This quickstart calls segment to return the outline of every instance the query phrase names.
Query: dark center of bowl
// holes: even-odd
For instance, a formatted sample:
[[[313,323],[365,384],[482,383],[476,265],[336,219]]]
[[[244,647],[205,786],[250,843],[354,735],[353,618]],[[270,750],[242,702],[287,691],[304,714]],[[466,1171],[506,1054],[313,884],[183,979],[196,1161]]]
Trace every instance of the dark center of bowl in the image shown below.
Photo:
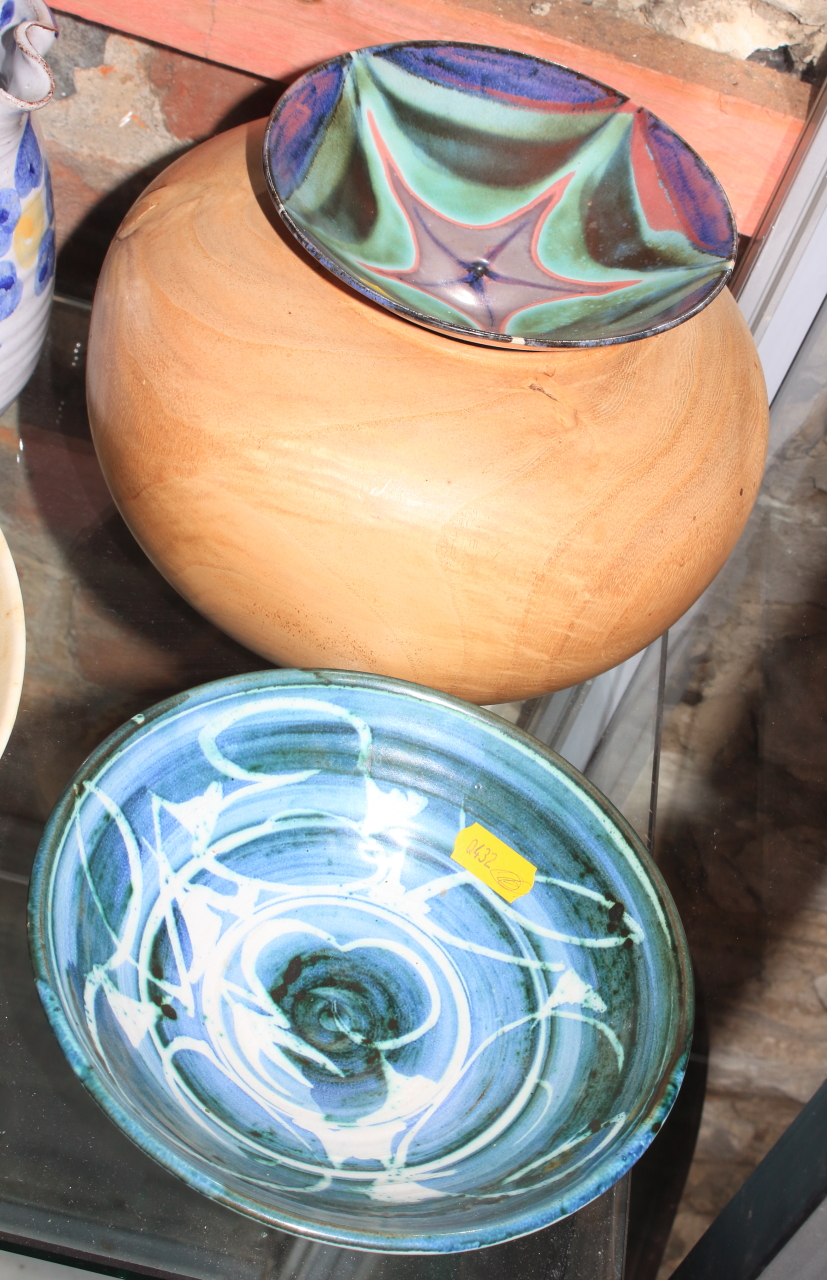
[[[478,260],[470,263],[466,278],[469,283],[473,284],[484,276],[489,273],[489,264],[483,260]]]
[[[381,1075],[381,1054],[378,1048],[400,1035],[400,1015],[391,992],[374,965],[353,953],[346,955],[336,951],[315,951],[294,956],[285,968],[280,982],[270,991],[274,1002],[289,1019],[292,1032],[307,1044],[320,1051],[342,1075],[338,1077],[323,1066],[302,1061],[302,1069],[320,1083],[354,1082],[367,1076]]]

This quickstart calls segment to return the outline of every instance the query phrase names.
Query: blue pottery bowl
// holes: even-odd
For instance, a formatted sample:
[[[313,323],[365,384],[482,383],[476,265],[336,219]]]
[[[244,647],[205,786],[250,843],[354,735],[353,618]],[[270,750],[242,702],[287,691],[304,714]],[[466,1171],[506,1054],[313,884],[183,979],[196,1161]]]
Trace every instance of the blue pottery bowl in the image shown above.
[[[333,59],[296,81],[276,104],[264,139],[264,164],[270,190],[282,219],[304,247],[338,277],[384,307],[427,327],[471,341],[510,347],[595,346],[632,340],[666,330],[698,312],[722,289],[732,269],[737,241],[735,222],[722,187],[698,155],[656,116],[607,86],[561,66],[515,52],[469,44],[417,42],[371,47]]]
[[[38,853],[30,897],[30,936],[40,998],[73,1069],[114,1122],[146,1152],[204,1194],[269,1224],[341,1246],[397,1252],[460,1252],[529,1233],[579,1208],[613,1184],[644,1151],[669,1110],[683,1075],[693,1012],[686,942],[670,896],[635,835],[612,806],[566,763],[490,713],[421,687],[367,674],[281,671],[228,679],[193,690],[135,717],[91,755],[55,808]]]

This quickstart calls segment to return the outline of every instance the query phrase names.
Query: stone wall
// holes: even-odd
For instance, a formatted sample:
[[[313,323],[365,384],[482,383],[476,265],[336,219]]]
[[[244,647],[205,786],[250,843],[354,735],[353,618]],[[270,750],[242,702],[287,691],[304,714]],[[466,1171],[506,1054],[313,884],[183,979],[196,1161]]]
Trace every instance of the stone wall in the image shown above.
[[[591,0],[592,6],[613,10],[623,17],[711,50],[759,62],[779,70],[794,72],[813,82],[823,78],[827,32],[827,0]]]

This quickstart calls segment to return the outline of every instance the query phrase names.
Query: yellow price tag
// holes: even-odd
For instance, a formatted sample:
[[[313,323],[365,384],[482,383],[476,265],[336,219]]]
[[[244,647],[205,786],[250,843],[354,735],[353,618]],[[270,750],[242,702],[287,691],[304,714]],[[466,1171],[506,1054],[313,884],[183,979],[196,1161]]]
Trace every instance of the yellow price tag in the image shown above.
[[[452,859],[510,903],[529,892],[533,888],[536,867],[477,822],[459,832],[456,838]]]

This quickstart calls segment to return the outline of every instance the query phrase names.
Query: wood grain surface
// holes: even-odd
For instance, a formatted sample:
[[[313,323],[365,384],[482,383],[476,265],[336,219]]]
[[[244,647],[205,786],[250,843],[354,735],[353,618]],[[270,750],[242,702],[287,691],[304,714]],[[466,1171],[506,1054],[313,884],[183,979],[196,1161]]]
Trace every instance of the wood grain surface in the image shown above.
[[[745,523],[761,478],[766,446],[767,408],[762,374],[749,332],[726,290],[697,317],[656,338],[607,348],[575,351],[498,351],[444,338],[399,319],[347,289],[306,256],[282,229],[264,189],[260,158],[263,121],[213,138],[172,165],[132,208],[109,252],[96,296],[90,337],[88,393],[94,439],[109,487],[137,539],[174,586],[212,621],[274,663],[375,671],[430,685],[481,703],[505,702],[565,687],[615,665],[653,640],[691,604],[721,567]]]
[[[627,43],[613,52],[604,37],[600,47],[589,47],[586,24],[565,23],[553,31],[545,20],[532,19],[527,1],[519,22],[512,7],[450,0],[271,0],[182,0],[171,6],[167,0],[62,0],[66,11],[209,59],[279,80],[290,80],[325,59],[370,44],[417,39],[453,39],[511,48],[558,62],[608,83],[661,117],[699,152],[721,181],[732,204],[741,234],[752,235],[801,133],[806,112],[806,87],[795,82],[796,95],[783,76],[762,70],[764,77],[738,60],[706,53],[706,61],[720,59],[721,75],[674,75],[675,59],[663,56],[663,68],[651,65],[660,58],[644,55],[653,35],[627,22],[618,22]],[[660,36],[659,46],[680,47],[684,42]],[[582,24],[584,43],[569,37]],[[698,62],[699,50],[686,63]]]
[[[23,682],[25,659],[26,630],[21,593],[15,565],[1,529],[0,531],[0,756],[3,753],[16,718]]]

